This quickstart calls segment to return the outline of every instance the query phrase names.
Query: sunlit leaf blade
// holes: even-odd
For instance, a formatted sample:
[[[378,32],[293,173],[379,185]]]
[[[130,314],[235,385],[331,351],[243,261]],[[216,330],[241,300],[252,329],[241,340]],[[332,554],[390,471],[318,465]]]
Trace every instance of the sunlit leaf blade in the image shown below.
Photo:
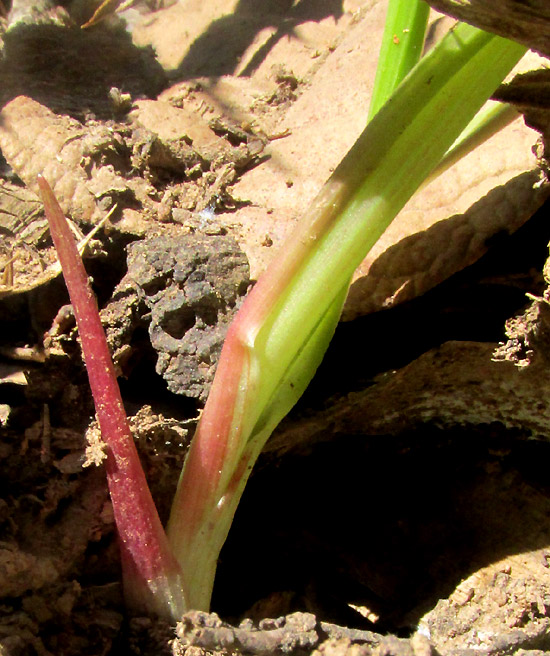
[[[276,422],[298,398],[286,388],[295,378],[301,391],[313,374],[328,341],[351,274],[387,226],[435,166],[489,96],[524,53],[525,47],[460,24],[411,71],[388,102],[381,108],[311,206],[299,226],[242,305],[226,340],[213,386],[177,491],[168,528],[169,539],[184,571],[192,571],[190,595],[192,605],[207,609],[218,555],[231,523],[238,501],[253,462]],[[305,367],[298,374],[294,364]],[[214,471],[209,466],[213,463],[220,467]]]
[[[392,94],[394,90],[421,58],[426,32],[430,8],[428,4],[422,0],[389,0],[386,16],[385,26],[381,44],[375,80],[369,108],[369,120],[374,116]]]

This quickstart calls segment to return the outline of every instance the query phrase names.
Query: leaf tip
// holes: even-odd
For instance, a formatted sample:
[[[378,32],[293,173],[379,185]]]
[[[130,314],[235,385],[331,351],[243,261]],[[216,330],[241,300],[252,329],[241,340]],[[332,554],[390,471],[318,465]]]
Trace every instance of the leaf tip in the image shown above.
[[[48,183],[45,178],[42,174],[38,174],[36,178],[37,183],[40,191],[44,199],[44,194],[52,191]]]

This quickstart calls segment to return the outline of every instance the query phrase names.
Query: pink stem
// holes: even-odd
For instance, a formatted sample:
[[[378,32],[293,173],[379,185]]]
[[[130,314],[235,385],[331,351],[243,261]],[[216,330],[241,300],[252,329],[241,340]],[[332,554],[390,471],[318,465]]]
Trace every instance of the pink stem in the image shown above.
[[[81,340],[83,353],[102,436],[106,444],[106,472],[119,536],[125,588],[128,602],[139,610],[153,611],[165,617],[176,620],[184,609],[184,592],[181,588],[181,571],[170,548],[147,484],[126,416],[114,368],[100,319],[96,302],[74,239],[59,204],[45,179],[39,175],[38,182],[50,227],[74,311]]]

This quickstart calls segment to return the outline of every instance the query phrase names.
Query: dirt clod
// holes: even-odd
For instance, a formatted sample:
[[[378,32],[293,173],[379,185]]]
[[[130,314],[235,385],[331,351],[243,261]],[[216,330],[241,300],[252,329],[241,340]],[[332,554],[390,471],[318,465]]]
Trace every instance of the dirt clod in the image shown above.
[[[152,347],[158,355],[156,370],[166,381],[170,391],[205,401],[228,325],[248,287],[248,265],[245,256],[230,236],[200,236],[195,234],[181,236],[177,238],[157,237],[133,243],[129,247],[128,272],[115,291],[112,302],[107,305],[103,313],[112,347],[119,351],[131,341],[133,332],[139,325],[147,324]]]

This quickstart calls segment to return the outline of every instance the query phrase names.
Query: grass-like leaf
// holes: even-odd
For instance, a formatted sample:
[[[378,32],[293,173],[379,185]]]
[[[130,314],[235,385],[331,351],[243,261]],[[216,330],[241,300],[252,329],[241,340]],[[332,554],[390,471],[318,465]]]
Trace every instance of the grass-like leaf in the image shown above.
[[[433,170],[467,124],[523,54],[525,47],[460,24],[413,69],[389,100],[381,108],[315,200],[291,237],[250,293],[230,329],[221,356],[216,377],[184,467],[168,527],[168,536],[184,572],[189,574],[189,601],[194,608],[208,609],[217,558],[253,463],[276,425],[301,395],[326,350],[353,271],[409,198]]]

